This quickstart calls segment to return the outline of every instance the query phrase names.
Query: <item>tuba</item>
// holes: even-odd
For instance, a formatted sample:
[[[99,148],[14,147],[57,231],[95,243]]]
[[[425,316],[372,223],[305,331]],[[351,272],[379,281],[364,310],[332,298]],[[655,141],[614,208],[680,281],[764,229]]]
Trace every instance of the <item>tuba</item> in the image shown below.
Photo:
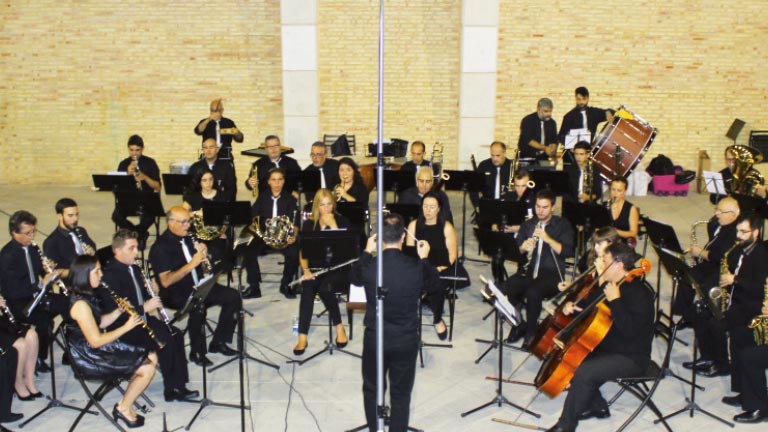
[[[754,186],[765,184],[765,179],[758,171],[752,168],[754,164],[760,163],[764,158],[758,149],[741,145],[732,145],[726,148],[726,155],[729,151],[735,155],[734,169],[732,173],[733,177],[730,188],[732,192],[745,195],[752,195]]]
[[[234,249],[241,244],[250,244],[254,237],[259,237],[270,247],[276,249],[283,249],[288,246],[288,239],[294,235],[293,219],[286,215],[276,216],[265,221],[264,230],[261,229],[259,216],[254,217],[250,225],[244,227],[234,245]]]

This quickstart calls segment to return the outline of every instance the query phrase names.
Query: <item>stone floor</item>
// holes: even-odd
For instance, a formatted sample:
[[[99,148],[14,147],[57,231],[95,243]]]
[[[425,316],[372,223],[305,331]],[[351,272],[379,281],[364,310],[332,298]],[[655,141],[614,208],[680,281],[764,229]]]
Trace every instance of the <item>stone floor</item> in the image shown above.
[[[252,409],[246,413],[246,429],[266,431],[343,431],[363,423],[360,359],[341,353],[325,354],[301,366],[290,364],[295,337],[292,333],[292,323],[298,312],[298,300],[287,300],[277,293],[277,282],[266,282],[261,285],[265,297],[246,301],[246,308],[254,315],[246,320],[247,351],[250,355],[280,365],[279,371],[249,360],[245,365],[246,398]],[[475,342],[475,338],[489,338],[493,330],[492,320],[482,320],[489,308],[480,295],[480,275],[491,276],[487,264],[468,261],[466,265],[474,284],[459,293],[452,349],[424,348],[424,368],[418,368],[411,409],[411,425],[429,431],[491,431],[514,430],[511,426],[492,421],[496,417],[546,428],[555,423],[565,396],[551,400],[528,386],[505,384],[502,393],[511,401],[541,414],[539,420],[510,407],[490,407],[463,418],[459,414],[496,397],[496,383],[485,378],[497,375],[496,351],[475,363],[487,346]],[[87,187],[39,186],[10,186],[0,188],[0,224],[5,225],[11,212],[25,208],[38,216],[38,242],[55,227],[54,202],[64,196],[74,198],[80,205],[81,225],[87,228],[99,246],[107,245],[114,227],[109,220],[113,204],[111,194],[92,191]],[[691,222],[710,217],[713,209],[704,195],[693,194],[686,197],[631,197],[644,214],[674,226],[682,243],[688,243]],[[167,415],[168,431],[186,425],[196,412],[198,404],[164,403],[159,374],[146,393],[157,405],[147,416],[145,430],[163,430],[163,412]],[[208,375],[208,397],[217,402],[234,403],[239,402],[239,374],[236,362]],[[704,379],[699,381],[707,390],[696,394],[696,400],[701,407],[729,420],[739,411],[718,402],[728,390],[728,378]],[[240,430],[240,412],[236,409],[212,406],[205,409],[191,428],[195,430]],[[532,381],[540,365],[539,361],[521,352],[505,350],[502,376],[521,381]],[[664,413],[669,413],[684,406],[690,387],[670,376],[661,385],[654,399]],[[636,399],[625,395],[612,406],[612,418],[583,422],[580,430],[599,431],[616,430],[637,405]],[[63,367],[56,361],[57,396],[65,403],[84,405],[86,397],[67,367]],[[76,416],[72,411],[57,407],[28,425],[22,430],[45,431],[65,431]],[[675,431],[727,430],[726,426],[699,412],[692,419],[684,413],[669,421]],[[311,329],[308,355],[320,349],[327,338],[326,317],[313,320],[319,326]],[[680,364],[691,357],[691,348],[678,344],[673,351],[671,370],[684,376],[689,374]],[[13,410],[30,416],[45,406],[46,401],[22,402],[14,399]],[[629,431],[658,429],[647,409],[631,424]],[[104,418],[88,415],[84,419],[79,430],[111,430]],[[358,354],[362,351],[362,314],[357,312],[354,337],[347,349]],[[202,390],[202,370],[191,364],[191,388]],[[467,258],[478,258],[476,240],[469,234],[465,249]],[[461,219],[461,195],[450,195],[459,230]],[[671,287],[666,275],[661,282],[662,301],[667,304]],[[268,272],[277,270],[277,257],[269,256],[261,268]],[[50,395],[50,375],[39,376],[39,388]],[[654,343],[654,358],[659,360],[666,345],[659,337]],[[438,342],[434,332],[426,327],[425,342]],[[177,196],[163,196],[166,208],[180,200]],[[606,385],[603,393],[608,397],[616,391],[616,386]],[[117,397],[113,394],[106,396],[105,406],[111,407]],[[684,329],[680,339],[691,342],[692,332]],[[741,430],[765,430],[765,426],[740,426]],[[216,364],[226,359],[219,355],[210,355]],[[649,255],[654,267],[658,264],[652,251]],[[276,275],[265,275],[267,281],[277,281]],[[18,429],[18,424],[10,424],[10,430]],[[241,191],[240,199],[251,198]],[[55,359],[61,358],[57,347]]]

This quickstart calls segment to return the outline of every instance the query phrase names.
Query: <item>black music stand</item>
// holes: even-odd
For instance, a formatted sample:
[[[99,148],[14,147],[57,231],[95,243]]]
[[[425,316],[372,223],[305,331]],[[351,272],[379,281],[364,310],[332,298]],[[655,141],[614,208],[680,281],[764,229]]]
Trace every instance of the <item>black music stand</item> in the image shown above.
[[[528,208],[525,202],[519,201],[504,201],[487,198],[482,198],[479,203],[480,212],[478,216],[478,224],[481,228],[478,232],[478,240],[481,251],[491,257],[493,276],[498,284],[507,277],[504,268],[504,263],[507,259],[515,261],[520,265],[520,255],[513,235],[504,233],[505,226],[521,225],[527,217]],[[495,235],[486,233],[481,234],[482,229],[488,228],[495,224],[499,230]],[[499,238],[489,246],[488,237]]]
[[[395,193],[395,201],[396,203],[401,192],[415,186],[416,185],[415,181],[416,173],[397,170],[384,170],[384,191],[391,191]],[[375,177],[376,178],[377,174],[375,171]]]
[[[109,175],[93,174],[92,177],[95,188],[99,191],[129,190],[136,188],[136,182],[134,177],[123,174]]]
[[[184,195],[185,192],[191,181],[191,174],[182,174],[162,173],[162,182],[166,195]]]
[[[355,232],[346,230],[327,230],[302,233],[301,246],[302,257],[308,260],[310,268],[317,270],[327,270],[335,266],[359,257],[360,253],[359,244],[359,234]],[[296,363],[302,365],[326,352],[333,356],[335,350],[361,359],[362,356],[335,346],[332,336],[332,327],[329,323],[328,329],[329,334],[324,348],[308,357],[301,360],[289,360],[288,363]]]
[[[487,282],[487,288],[482,288],[481,293],[486,300],[493,305],[497,329],[496,331],[500,338],[503,334],[503,328],[505,320],[513,326],[521,325],[522,319],[519,313],[513,305],[508,302],[506,298],[492,282]],[[502,375],[503,369],[503,343],[499,344],[497,378],[496,376],[497,385],[496,396],[490,401],[468,411],[461,413],[461,417],[465,417],[473,413],[495,404],[499,407],[505,404],[537,418],[541,418],[541,415],[516,404],[508,400],[503,394],[503,387],[504,379]]]
[[[530,170],[531,178],[536,184],[536,190],[549,189],[557,195],[560,196],[569,194],[571,190],[570,180],[568,172],[564,171],[559,171],[547,169]]]
[[[466,221],[466,208],[467,194],[470,192],[477,192],[483,189],[484,183],[484,179],[482,173],[466,170],[445,170],[443,174],[448,174],[449,178],[445,181],[444,185],[445,191],[462,191],[463,195],[462,202],[462,226],[461,253],[458,258],[459,262],[463,264],[466,260],[465,253]],[[479,262],[486,262],[482,260],[472,260]]]
[[[336,211],[348,219],[353,231],[357,229],[364,234],[368,232],[366,230],[369,214],[368,206],[366,204],[358,202],[337,202]],[[360,235],[359,243],[361,247],[364,247],[368,236]]]
[[[418,219],[420,211],[420,205],[416,204],[388,203],[385,203],[385,207],[389,212],[400,214],[403,218],[406,229],[408,225],[412,220]]]
[[[159,236],[159,218],[165,216],[165,211],[162,204],[160,194],[150,191],[128,190],[119,190],[114,190],[115,204],[120,213],[126,217],[131,216],[136,216],[140,217],[147,215],[153,218],[157,236]]]
[[[241,155],[253,157],[264,157],[268,156],[267,152],[265,147],[256,147],[258,148],[249,149],[241,151]],[[281,156],[291,154],[295,152],[294,148],[289,147],[285,147],[281,146]]]
[[[603,206],[592,203],[580,203],[567,201],[563,200],[563,217],[570,221],[574,227],[580,226],[584,227],[581,240],[577,246],[575,256],[579,257],[584,249],[587,241],[597,227],[610,226],[612,223],[611,215],[609,209]]]
[[[672,275],[676,285],[685,282],[695,289],[701,300],[696,303],[697,307],[694,316],[694,328],[696,328],[698,321],[703,310],[701,306],[702,302],[706,301],[710,310],[718,319],[722,319],[722,315],[718,307],[713,304],[707,293],[703,292],[699,285],[691,275],[687,264],[673,254],[666,251],[654,245],[656,251],[662,264],[670,275]],[[695,401],[696,388],[704,390],[704,388],[696,384],[696,372],[695,367],[690,369],[692,377],[690,381],[684,379],[667,370],[665,373],[669,374],[681,381],[688,383],[690,386],[690,397],[686,397],[686,405],[681,409],[654,421],[654,425],[684,412],[688,411],[692,419],[695,412],[698,411],[733,428],[734,424],[700,407]],[[698,345],[697,338],[694,338],[693,345],[692,360],[695,362]]]

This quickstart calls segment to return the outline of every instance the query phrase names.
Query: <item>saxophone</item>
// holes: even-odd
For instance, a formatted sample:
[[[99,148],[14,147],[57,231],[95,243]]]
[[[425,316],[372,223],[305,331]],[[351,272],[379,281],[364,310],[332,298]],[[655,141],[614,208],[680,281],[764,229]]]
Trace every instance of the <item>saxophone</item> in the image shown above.
[[[165,345],[165,343],[161,342],[156,336],[154,332],[143,317],[135,310],[128,299],[119,296],[107,285],[102,281],[101,284],[110,294],[118,306],[130,316],[138,316],[142,322],[141,327],[144,328],[149,336],[158,346],[161,350]]]
[[[43,253],[42,249],[38,246],[34,240],[31,241],[31,245],[39,254],[44,271],[48,274],[54,272],[54,268],[51,264],[51,262]],[[69,290],[61,279],[59,279],[55,282],[59,290],[60,294],[69,295]]]
[[[721,312],[725,313],[730,302],[730,292],[728,291],[728,287],[721,287],[717,286],[710,289],[708,294],[711,300],[719,307]],[[738,240],[724,254],[720,264],[720,275],[728,274],[729,272],[727,259],[729,255],[740,243]]]
[[[593,181],[592,160],[590,157],[587,161],[582,181],[582,194],[586,194],[588,197],[586,201],[587,203],[592,201],[592,197],[593,193],[592,188]]]
[[[694,222],[691,227],[690,240],[690,246],[686,252],[690,252],[694,246],[698,246],[698,239],[696,234],[696,230],[698,226],[702,225],[706,225],[710,222],[707,220],[700,220]],[[698,264],[700,261],[700,257],[693,257],[694,264]]]
[[[755,341],[757,346],[768,345],[768,315],[764,314],[761,314],[752,319],[748,326],[753,332]],[[764,285],[765,294],[764,295],[764,305],[768,304],[768,280]]]
[[[249,173],[249,179],[257,175],[257,168],[256,163],[253,163]],[[253,198],[257,198],[259,193],[258,188],[258,183],[257,186],[253,187],[251,191],[252,191],[252,196]]]

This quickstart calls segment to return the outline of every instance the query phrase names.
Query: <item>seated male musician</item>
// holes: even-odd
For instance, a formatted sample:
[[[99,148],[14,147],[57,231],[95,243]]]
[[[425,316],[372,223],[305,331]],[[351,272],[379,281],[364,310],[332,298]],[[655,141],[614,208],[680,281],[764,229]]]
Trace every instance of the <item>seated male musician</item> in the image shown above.
[[[737,423],[758,423],[768,419],[768,386],[766,380],[766,371],[768,367],[768,340],[766,340],[766,333],[768,329],[761,327],[762,335],[762,345],[744,348],[739,354],[740,362],[739,368],[742,391],[738,402],[744,411],[733,418]],[[761,311],[762,317],[768,317],[768,299],[766,299]]]
[[[732,247],[736,239],[736,222],[740,214],[738,202],[733,197],[726,197],[717,204],[714,216],[707,223],[708,240],[706,244],[690,245],[690,254],[697,262],[689,271],[702,290],[706,292],[711,288],[718,286],[721,261],[726,250]],[[684,328],[691,325],[694,321],[695,306],[693,302],[696,294],[695,289],[687,284],[681,284],[677,289],[672,309],[673,315],[679,315],[683,318],[678,325],[678,329]],[[687,362],[683,365],[688,368],[693,367],[692,362]]]
[[[300,166],[296,160],[286,155],[282,155],[282,148],[280,138],[275,135],[268,135],[265,139],[264,145],[267,155],[262,157],[252,164],[250,177],[246,180],[245,185],[248,190],[252,190],[257,187],[260,194],[267,192],[270,188],[267,181],[269,177],[271,168],[281,168],[284,174],[294,174],[302,172]],[[332,183],[327,187],[332,188],[335,184]]]
[[[405,190],[400,194],[398,203],[403,204],[410,204],[421,205],[421,201],[424,195],[431,191],[437,196],[440,206],[441,212],[449,222],[453,223],[453,219],[449,199],[446,193],[441,190],[433,190],[434,182],[433,169],[428,166],[421,166],[418,170],[416,176],[416,186]]]
[[[269,187],[269,193],[261,193],[252,206],[251,211],[251,218],[259,217],[259,228],[263,232],[267,220],[281,216],[287,216],[292,224],[292,232],[288,237],[286,246],[280,250],[284,257],[284,268],[279,290],[286,298],[291,299],[296,297],[295,292],[288,286],[297,275],[299,255],[299,248],[296,242],[296,236],[298,232],[298,208],[297,201],[289,192],[284,190],[285,180],[285,171],[281,168],[272,168],[269,172],[267,183]],[[260,269],[258,261],[258,255],[269,247],[262,238],[255,238],[245,250],[245,268],[247,272],[248,289],[243,296],[247,298],[256,298],[261,297],[260,282]]]
[[[143,327],[136,327],[119,338],[130,345],[140,346],[157,353],[164,384],[164,396],[166,401],[185,400],[197,397],[200,393],[185,388],[189,379],[183,332],[174,328],[172,334],[170,327],[151,314],[152,312],[162,310],[163,306],[159,296],[149,292],[148,289],[156,289],[144,277],[143,270],[135,264],[138,253],[137,233],[120,228],[113,236],[112,247],[114,258],[103,270],[103,280],[112,291],[121,298],[127,298],[133,307],[147,323],[159,341],[165,345],[161,348]],[[105,314],[118,306],[106,290],[95,290],[101,298]],[[112,330],[123,325],[129,316],[124,314],[107,329]]]
[[[67,313],[70,301],[62,294],[48,291],[43,300],[28,318],[24,313],[25,308],[31,303],[41,288],[47,286],[54,274],[59,274],[54,270],[49,273],[45,271],[40,249],[34,242],[37,220],[35,216],[24,210],[18,210],[9,218],[9,232],[12,238],[0,251],[0,286],[2,297],[6,299],[10,312],[21,322],[34,325],[39,337],[39,346],[36,372],[50,372],[50,368],[45,361],[53,335],[53,318],[57,315]],[[48,262],[52,269],[56,264]]]
[[[571,193],[563,197],[564,201],[583,203],[592,203],[599,199],[602,195],[602,183],[599,171],[596,165],[592,164],[591,175],[591,180],[588,184],[586,180],[588,163],[591,152],[591,148],[588,142],[584,141],[577,142],[573,149],[573,155],[576,163],[568,165],[565,170],[568,172],[571,189]]]
[[[417,174],[420,168],[425,167],[431,167],[430,161],[425,159],[425,144],[421,141],[414,141],[411,145],[411,160],[407,161],[401,166],[400,171]]]
[[[121,161],[117,167],[117,171],[122,172],[126,172],[128,176],[134,176],[137,182],[136,186],[137,190],[143,191],[149,193],[160,193],[161,188],[160,171],[158,166],[154,159],[148,157],[143,155],[144,147],[143,139],[138,135],[132,135],[129,139],[127,145],[129,153],[129,157]],[[112,221],[120,227],[132,230],[139,233],[139,241],[140,249],[143,249],[148,237],[148,229],[155,222],[155,218],[147,213],[141,214],[138,226],[129,221],[126,216],[116,207],[112,215]]]
[[[338,174],[339,161],[327,157],[325,146],[322,141],[317,141],[312,144],[310,151],[310,155],[312,163],[305,168],[303,172],[318,172],[320,179],[320,188],[331,189],[340,182]],[[305,186],[304,192],[307,203],[313,201],[316,190],[307,190]]]
[[[55,209],[58,221],[58,227],[44,240],[43,247],[46,256],[57,264],[57,269],[64,277],[68,276],[70,264],[76,256],[85,255],[94,255],[96,251],[96,245],[83,227],[79,226],[79,212],[77,203],[71,198],[62,198],[56,202]]]
[[[485,198],[498,199],[505,193],[511,173],[511,160],[507,159],[506,154],[506,146],[503,142],[495,141],[490,145],[490,158],[481,161],[476,170],[476,172],[482,173],[484,178],[484,185],[480,193],[473,191],[469,195],[476,212],[479,212],[479,201],[480,197]]]
[[[641,374],[646,370],[650,361],[652,343],[654,331],[654,295],[644,284],[641,278],[635,277],[630,281],[624,280],[634,265],[636,254],[625,243],[617,242],[608,246],[603,256],[605,270],[602,277],[606,282],[603,286],[603,290],[594,290],[593,294],[578,305],[566,304],[563,311],[567,315],[582,311],[582,307],[590,303],[599,295],[605,293],[605,303],[610,310],[612,324],[605,337],[595,349],[576,370],[570,385],[559,420],[549,431],[554,432],[575,431],[579,421],[594,418],[606,418],[610,416],[609,408],[599,389],[602,384],[613,379]]]
[[[718,194],[710,194],[710,203],[715,204],[724,197],[734,192],[734,178],[733,174],[741,164],[742,166],[746,163],[740,160],[736,146],[727,146],[724,152],[726,167],[718,171],[722,176],[725,190]],[[753,185],[751,192],[762,198],[767,198],[766,185]],[[750,167],[743,175],[749,174],[752,175],[761,175],[754,167]]]
[[[234,166],[232,160],[225,160],[218,157],[220,149],[213,138],[204,139],[202,146],[203,152],[203,158],[196,162],[190,167],[189,172],[192,176],[199,170],[205,170],[206,168],[212,172],[216,181],[215,188],[226,196],[236,197],[237,193],[237,180]]]
[[[553,214],[557,198],[551,190],[545,189],[537,193],[535,205],[535,217],[522,223],[516,239],[521,254],[531,254],[524,274],[516,274],[501,285],[503,291],[515,306],[520,307],[525,298],[527,321],[512,329],[508,337],[508,342],[512,343],[524,337],[524,346],[532,339],[536,331],[538,318],[542,309],[542,301],[558,293],[558,283],[564,280],[565,272],[565,258],[574,254],[574,231],[568,221]]]
[[[182,206],[174,206],[167,213],[167,229],[156,241],[150,249],[149,260],[157,276],[160,288],[160,296],[164,305],[178,310],[182,309],[190,298],[199,282],[204,276],[199,266],[207,259],[207,247],[202,243],[195,245],[188,235],[191,221],[191,213]],[[196,365],[206,367],[213,364],[206,356],[205,340],[203,336],[205,321],[205,309],[214,305],[221,306],[218,322],[208,349],[210,353],[219,353],[230,356],[238,353],[226,345],[232,342],[236,319],[236,313],[241,309],[241,301],[236,291],[216,283],[205,298],[203,307],[193,307],[189,314],[188,325],[191,347],[189,357]]]

